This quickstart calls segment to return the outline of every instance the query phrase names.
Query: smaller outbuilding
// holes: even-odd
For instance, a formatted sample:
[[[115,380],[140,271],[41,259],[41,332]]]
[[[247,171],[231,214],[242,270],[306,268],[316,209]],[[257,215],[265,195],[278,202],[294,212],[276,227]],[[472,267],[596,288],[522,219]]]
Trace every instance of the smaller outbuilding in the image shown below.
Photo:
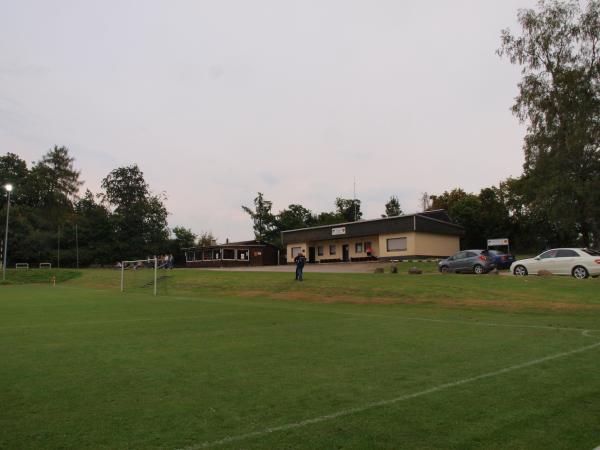
[[[195,247],[183,249],[185,253],[186,261],[186,267],[195,268],[236,267],[261,266],[277,265],[279,258],[279,249],[271,244],[256,240],[221,244],[219,244],[203,247]]]

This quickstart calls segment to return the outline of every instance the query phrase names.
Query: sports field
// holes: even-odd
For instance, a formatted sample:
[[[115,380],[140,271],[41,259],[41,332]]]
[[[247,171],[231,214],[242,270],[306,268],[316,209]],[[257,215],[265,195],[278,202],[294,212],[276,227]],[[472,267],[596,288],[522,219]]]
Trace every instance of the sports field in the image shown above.
[[[600,445],[600,279],[588,279],[453,275],[357,274],[307,274],[305,283],[297,283],[286,273],[248,273],[177,270],[160,273],[159,296],[154,297],[142,278],[127,280],[128,291],[119,293],[119,272],[110,270],[55,271],[58,282],[55,288],[47,281],[52,272],[9,273],[11,284],[0,287],[0,449],[69,448],[263,449],[268,448],[343,449],[386,448],[488,448],[592,449]]]

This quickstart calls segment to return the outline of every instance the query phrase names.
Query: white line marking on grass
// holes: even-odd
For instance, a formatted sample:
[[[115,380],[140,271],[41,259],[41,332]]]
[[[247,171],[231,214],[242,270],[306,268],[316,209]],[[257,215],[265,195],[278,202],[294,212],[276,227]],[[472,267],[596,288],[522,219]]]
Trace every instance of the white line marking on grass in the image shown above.
[[[480,322],[461,320],[453,320],[437,319],[409,316],[362,313],[357,313],[324,309],[281,308],[269,305],[261,306],[249,304],[240,304],[234,303],[235,306],[248,306],[252,308],[275,309],[275,310],[299,312],[314,313],[322,313],[358,317],[380,318],[433,323],[492,327],[523,329],[534,329],[560,331],[574,331],[579,332],[588,337],[594,337],[585,333],[600,332],[600,330],[539,325],[517,324],[510,324],[490,322]],[[84,321],[44,324],[25,325],[0,327],[0,330],[60,326],[96,324],[107,324],[123,322],[183,320],[198,318],[204,318],[219,315],[229,315],[238,313],[211,313],[204,315],[167,317],[123,319],[92,321]],[[200,302],[215,304],[227,305],[227,303],[203,299]]]
[[[600,332],[600,330],[591,330],[587,329],[589,330],[583,330],[582,333],[583,336],[593,338],[599,336],[593,336],[592,333],[595,333]],[[596,450],[600,450],[600,447],[596,448],[598,449],[593,449]]]
[[[362,406],[342,410],[332,413],[308,419],[301,421],[263,429],[235,436],[229,436],[218,440],[206,442],[184,448],[183,450],[198,450],[214,447],[255,437],[259,437],[277,432],[295,429],[339,418],[372,409],[391,405],[448,389],[484,379],[498,376],[510,372],[540,364],[546,362],[580,353],[596,348],[600,348],[600,342],[569,351],[556,354],[544,357],[520,364],[515,365],[495,371],[443,384],[424,390],[386,400],[368,403]]]

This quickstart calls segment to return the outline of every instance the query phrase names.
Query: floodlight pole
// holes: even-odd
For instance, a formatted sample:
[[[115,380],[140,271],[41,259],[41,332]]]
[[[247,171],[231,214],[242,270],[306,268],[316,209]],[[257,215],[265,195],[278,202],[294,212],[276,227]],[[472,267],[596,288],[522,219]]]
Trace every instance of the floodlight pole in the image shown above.
[[[3,281],[7,280],[6,279],[7,252],[8,236],[9,217],[10,203],[10,197],[12,189],[12,185],[8,184],[5,188],[7,192],[7,212],[6,216],[5,237],[4,241],[3,260]]]

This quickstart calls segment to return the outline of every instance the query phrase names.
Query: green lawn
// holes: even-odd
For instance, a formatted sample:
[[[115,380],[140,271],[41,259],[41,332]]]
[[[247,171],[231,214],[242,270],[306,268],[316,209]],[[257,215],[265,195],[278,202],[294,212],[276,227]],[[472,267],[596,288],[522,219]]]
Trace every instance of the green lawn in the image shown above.
[[[305,283],[294,282],[288,273],[247,273],[177,270],[160,273],[159,296],[152,296],[147,273],[127,274],[125,293],[119,293],[119,271],[110,270],[58,271],[42,274],[9,272],[9,284],[0,287],[0,449],[67,448],[87,449],[196,448],[263,449],[267,448],[346,449],[381,448],[487,448],[593,449],[600,444],[600,330],[600,318],[600,280],[500,276],[375,274],[307,274]],[[58,285],[52,288],[48,275],[57,277]]]

